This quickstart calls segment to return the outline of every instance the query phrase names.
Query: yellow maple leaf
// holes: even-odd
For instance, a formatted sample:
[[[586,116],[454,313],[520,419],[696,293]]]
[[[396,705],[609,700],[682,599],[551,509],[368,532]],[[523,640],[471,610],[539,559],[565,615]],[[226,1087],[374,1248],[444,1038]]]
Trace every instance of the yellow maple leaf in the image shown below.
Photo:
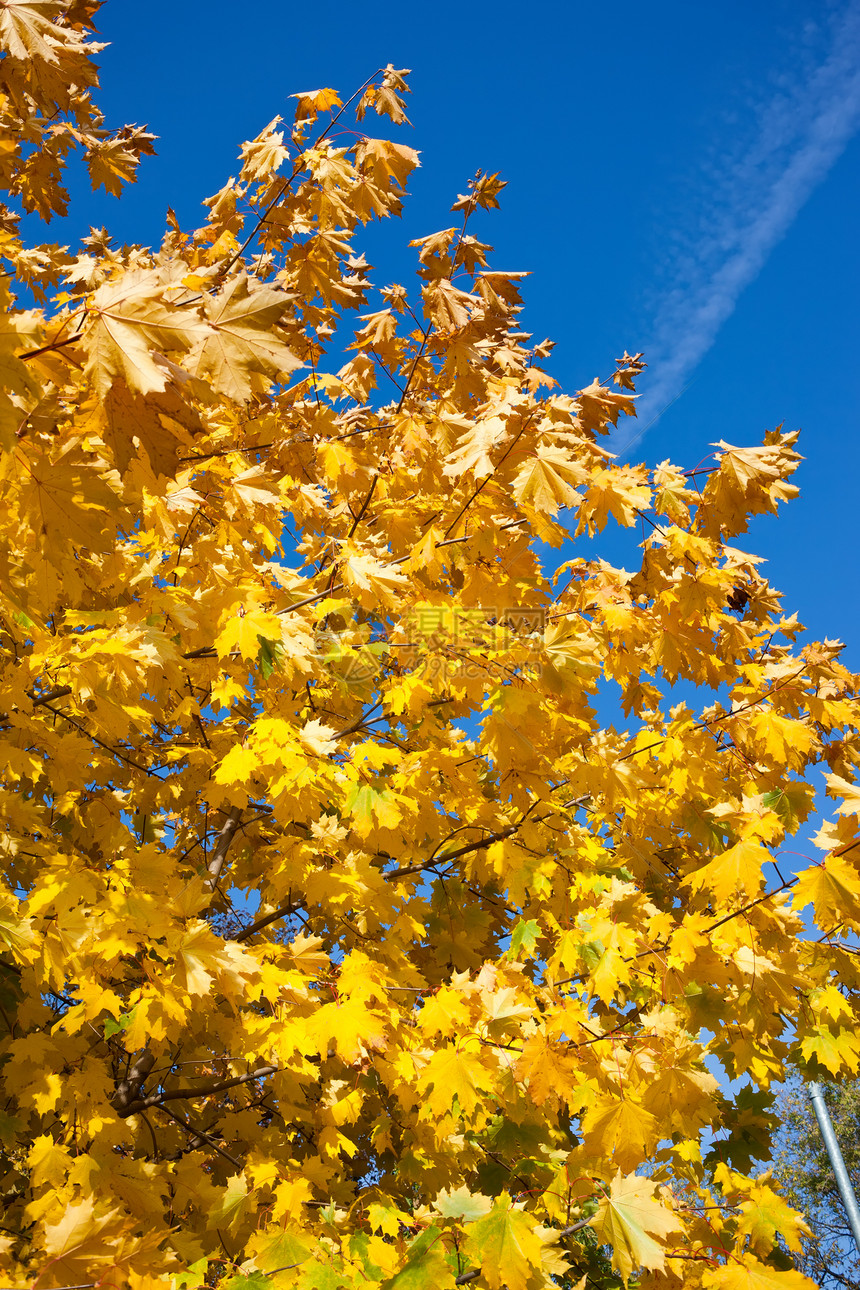
[[[469,1221],[474,1221],[488,1214],[493,1207],[493,1200],[484,1194],[471,1192],[467,1186],[463,1185],[459,1187],[440,1191],[433,1202],[433,1207],[439,1215],[445,1218],[457,1218]]]
[[[606,1160],[622,1171],[633,1167],[641,1160],[648,1157],[659,1135],[657,1119],[633,1098],[600,1097],[591,1105],[582,1119],[583,1149],[587,1155],[597,1160]]]
[[[20,480],[19,501],[22,518],[30,522],[35,530],[63,549],[70,543],[98,551],[105,545],[105,535],[119,516],[119,478],[99,469],[99,459],[86,451],[76,437],[63,442],[53,454],[30,445],[26,451],[26,464]]]
[[[96,1268],[115,1262],[123,1240],[131,1226],[131,1222],[118,1208],[96,1214],[96,1206],[92,1195],[68,1205],[57,1222],[45,1224],[43,1246],[48,1266],[38,1279],[43,1284],[76,1285]]]
[[[377,606],[392,607],[398,603],[399,596],[408,584],[406,576],[394,565],[387,565],[373,557],[355,552],[350,552],[343,561],[342,570],[344,581],[353,592],[361,605],[371,609]]]
[[[453,1101],[456,1097],[460,1113],[468,1118],[472,1116],[482,1099],[492,1088],[492,1076],[478,1054],[454,1045],[447,1045],[436,1050],[421,1073],[419,1083],[423,1104],[422,1114],[426,1117],[428,1113],[438,1118],[452,1114]]]
[[[576,396],[579,406],[579,420],[585,429],[606,433],[608,424],[616,425],[620,414],[635,416],[635,396],[610,390],[595,378],[590,385],[581,389]]]
[[[224,984],[236,988],[245,988],[250,977],[257,973],[257,965],[253,957],[245,953],[234,943],[223,943],[204,920],[190,920],[183,932],[168,934],[168,945],[176,959],[175,977],[178,983],[192,995],[207,995],[214,978],[224,978]]]
[[[329,112],[333,107],[340,106],[341,100],[336,90],[329,88],[294,93],[290,97],[297,99],[296,116],[297,121],[306,120],[314,120],[320,112]]]
[[[173,479],[179,467],[181,453],[189,451],[195,434],[202,428],[197,413],[184,397],[178,380],[172,375],[166,381],[163,391],[152,391],[147,399],[132,389],[120,377],[114,380],[106,397],[98,402],[93,421],[121,474],[125,475],[131,462],[143,449],[156,476]]]
[[[739,890],[748,895],[757,894],[763,880],[763,865],[770,860],[770,853],[754,839],[744,839],[717,855],[710,861],[685,878],[684,882],[695,891],[705,889],[712,892],[719,903],[726,901]]]
[[[853,1031],[841,1026],[838,1031],[822,1026],[816,1026],[801,1040],[801,1053],[806,1060],[812,1059],[829,1070],[834,1075],[838,1075],[845,1069],[855,1073],[860,1065],[860,1042]]]
[[[639,1267],[662,1271],[665,1266],[665,1246],[662,1239],[681,1226],[675,1214],[653,1197],[657,1184],[634,1173],[623,1177],[620,1168],[610,1184],[609,1192],[600,1199],[597,1212],[589,1222],[601,1242],[612,1247],[612,1264],[626,1284],[634,1268]]]
[[[790,1269],[778,1269],[761,1262],[751,1254],[745,1254],[742,1259],[735,1259],[718,1268],[706,1270],[702,1277],[702,1284],[710,1290],[815,1290],[815,1283],[797,1271]]]
[[[259,766],[259,758],[255,751],[243,745],[235,745],[220,762],[214,773],[214,781],[218,784],[228,785],[248,783],[251,777]]]
[[[687,913],[680,925],[671,934],[669,950],[667,956],[668,965],[673,968],[688,966],[694,962],[699,951],[708,946],[709,942],[707,936],[703,934],[708,921],[705,915],[694,913]]]
[[[850,862],[839,855],[831,853],[822,864],[813,866],[801,873],[792,894],[793,907],[799,912],[809,903],[813,904],[816,920],[821,928],[829,928],[847,918],[855,922],[860,922],[860,875]]]
[[[19,916],[13,898],[0,894],[0,943],[13,952],[17,956],[21,956],[28,948],[34,944],[35,938],[32,928],[31,918]]]
[[[288,151],[284,146],[284,133],[274,128],[282,121],[279,116],[274,118],[256,138],[241,144],[241,156],[243,161],[242,176],[244,180],[264,180],[277,171],[288,155]]]
[[[446,1038],[458,1032],[470,1016],[470,1010],[467,1002],[461,993],[443,985],[425,1000],[418,1016],[417,1024],[421,1031],[428,1036],[439,1034]]]
[[[503,1192],[489,1214],[466,1226],[465,1249],[467,1257],[480,1265],[482,1276],[492,1290],[526,1290],[528,1286],[544,1284],[541,1273],[543,1244],[535,1229],[535,1223],[532,1216],[513,1206],[509,1195]]]
[[[539,1033],[531,1036],[525,1042],[522,1053],[517,1062],[515,1072],[518,1079],[528,1082],[528,1097],[539,1107],[548,1102],[556,1106],[577,1084],[577,1067],[572,1055],[567,1052],[564,1044],[551,1040]]]
[[[592,473],[588,482],[588,488],[579,509],[578,533],[586,531],[592,534],[603,529],[610,515],[621,525],[629,527],[635,523],[640,512],[649,508],[651,496],[650,487],[641,468],[611,466],[607,468],[599,468]]]
[[[270,285],[252,285],[244,273],[227,283],[218,296],[207,303],[208,331],[203,335],[194,356],[197,374],[208,378],[216,391],[240,402],[252,397],[254,375],[270,381],[282,379],[303,365],[275,329],[291,302],[286,292]]]
[[[541,514],[555,516],[562,507],[575,507],[581,502],[581,495],[575,487],[585,482],[588,473],[565,449],[549,446],[541,446],[532,458],[526,461],[515,477],[512,488],[513,496],[520,504],[529,506]]]
[[[258,464],[233,477],[232,487],[250,514],[254,514],[256,508],[260,506],[279,506],[282,502],[275,482],[264,466]]]
[[[756,745],[760,745],[777,764],[799,769],[803,766],[806,758],[818,741],[816,733],[809,723],[785,717],[769,708],[752,712],[745,716],[745,724],[754,737]]]
[[[235,649],[245,659],[256,660],[260,651],[260,638],[271,641],[280,642],[282,635],[282,624],[277,615],[258,609],[250,609],[243,612],[232,613],[214,640],[214,649],[222,656],[230,655]]]
[[[503,441],[507,434],[507,422],[497,415],[478,422],[460,438],[454,451],[448,454],[443,470],[443,474],[457,479],[465,472],[470,472],[476,479],[491,475],[496,467],[492,457],[492,450]]]
[[[767,1255],[775,1245],[777,1233],[783,1237],[790,1250],[801,1252],[801,1235],[811,1235],[811,1231],[801,1214],[789,1207],[782,1198],[767,1185],[762,1183],[754,1185],[746,1199],[740,1202],[740,1215],[737,1228],[738,1237],[749,1235],[751,1247],[756,1253]]]
[[[715,1078],[705,1071],[694,1069],[680,1065],[670,1065],[661,1063],[654,1079],[642,1094],[645,1104],[655,1117],[657,1123],[676,1124],[689,1133],[711,1121],[714,1110],[713,1097],[718,1091],[719,1086]]]
[[[86,162],[92,188],[103,187],[114,196],[120,197],[124,183],[134,182],[141,154],[154,155],[153,141],[156,137],[141,127],[130,127],[119,135],[92,141],[86,149]]]
[[[34,1139],[29,1153],[27,1162],[31,1170],[31,1180],[36,1186],[47,1183],[56,1188],[66,1180],[72,1161],[65,1149],[54,1141],[50,1134],[43,1134]]]
[[[58,62],[58,27],[52,20],[62,12],[61,0],[7,0],[0,15],[0,42],[12,58],[23,60],[40,59],[50,63]]]
[[[366,1050],[383,1048],[385,1044],[385,1023],[362,999],[347,999],[341,1002],[326,1004],[319,1008],[307,1023],[307,1032],[324,1059],[330,1049],[336,1050],[341,1059],[350,1064],[359,1059]]]
[[[241,1173],[232,1176],[209,1212],[209,1227],[228,1229],[237,1226],[252,1199],[244,1169]]]
[[[844,799],[837,808],[837,814],[844,815],[860,815],[860,784],[854,783],[837,774],[833,774],[826,777],[827,789],[828,796]]]
[[[87,320],[82,329],[81,343],[87,354],[85,372],[102,398],[106,397],[114,381],[121,377],[130,390],[144,394],[165,389],[169,372],[167,365],[156,360],[163,351],[185,351],[208,332],[207,325],[194,309],[182,309],[165,302],[165,283],[158,270],[133,269],[97,289],[87,307]]]

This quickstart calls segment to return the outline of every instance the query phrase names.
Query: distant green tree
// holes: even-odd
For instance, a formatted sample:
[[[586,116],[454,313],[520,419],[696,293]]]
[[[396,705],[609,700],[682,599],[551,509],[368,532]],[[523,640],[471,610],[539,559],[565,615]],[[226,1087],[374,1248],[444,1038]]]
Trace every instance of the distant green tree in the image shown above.
[[[798,1079],[787,1083],[778,1097],[778,1113],[782,1122],[773,1170],[782,1184],[787,1202],[804,1214],[812,1235],[803,1238],[803,1253],[796,1257],[796,1266],[824,1290],[860,1290],[860,1260],[836,1186],[833,1173],[820,1133],[806,1086]],[[828,1108],[849,1174],[856,1188],[860,1191],[860,1079],[840,1084],[829,1082],[823,1085]]]

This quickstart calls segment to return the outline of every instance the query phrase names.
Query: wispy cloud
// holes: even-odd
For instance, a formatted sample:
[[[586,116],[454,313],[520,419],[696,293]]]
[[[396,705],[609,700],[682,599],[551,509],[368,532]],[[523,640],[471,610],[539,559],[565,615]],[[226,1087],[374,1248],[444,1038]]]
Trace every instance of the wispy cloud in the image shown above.
[[[855,0],[832,22],[826,55],[809,68],[784,79],[779,91],[754,111],[757,122],[754,139],[741,154],[727,157],[712,178],[713,191],[707,203],[711,211],[707,226],[699,227],[678,260],[668,289],[659,300],[647,355],[650,379],[637,407],[638,421],[612,445],[616,453],[629,449],[682,391],[736,305],[741,293],[758,275],[775,245],[784,237],[805,202],[831,169],[860,124],[860,4]]]

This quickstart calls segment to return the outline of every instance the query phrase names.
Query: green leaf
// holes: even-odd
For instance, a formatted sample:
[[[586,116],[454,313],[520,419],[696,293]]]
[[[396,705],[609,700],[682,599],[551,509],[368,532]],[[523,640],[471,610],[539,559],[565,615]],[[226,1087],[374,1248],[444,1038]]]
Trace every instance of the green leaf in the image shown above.
[[[662,1271],[665,1266],[664,1242],[669,1233],[679,1231],[679,1223],[673,1211],[666,1208],[653,1194],[658,1184],[633,1173],[623,1177],[619,1169],[606,1194],[600,1199],[597,1213],[590,1224],[602,1245],[611,1245],[613,1252],[613,1266],[621,1275],[626,1284],[634,1267],[643,1266],[649,1269]]]
[[[356,783],[350,793],[345,804],[344,811],[355,819],[357,829],[365,834],[372,828],[375,820],[377,825],[384,827],[395,827],[399,821],[400,815],[393,793],[389,789],[378,790],[368,784]]]
[[[367,1216],[369,1226],[373,1232],[381,1231],[386,1236],[393,1237],[397,1236],[400,1230],[401,1222],[399,1215],[399,1211],[390,1205],[384,1205],[373,1201],[368,1207]]]
[[[106,1038],[125,1031],[133,1021],[136,1008],[132,1008],[127,1014],[121,1014],[118,1018],[109,1017],[104,1020],[104,1033]]]
[[[779,789],[770,790],[762,795],[763,806],[777,813],[787,832],[794,832],[808,817],[812,803],[812,797],[808,786],[796,783],[791,783]]]
[[[215,1206],[210,1213],[210,1221],[209,1226],[214,1228],[227,1227],[237,1222],[241,1217],[249,1199],[247,1182],[243,1174],[232,1176],[220,1195],[220,1203]]]
[[[311,1256],[312,1249],[296,1231],[288,1228],[277,1232],[270,1242],[258,1250],[255,1259],[264,1271],[270,1272],[274,1269],[300,1265]]]
[[[348,1278],[329,1264],[314,1260],[303,1269],[299,1276],[298,1284],[299,1290],[341,1290],[342,1287],[353,1284]]]
[[[440,1192],[434,1202],[434,1208],[441,1217],[473,1222],[485,1216],[492,1208],[492,1199],[480,1193],[471,1193],[466,1185],[455,1189]]]
[[[406,1263],[395,1275],[382,1283],[380,1290],[444,1290],[455,1285],[455,1277],[447,1262],[439,1228],[432,1226],[415,1238],[408,1248]]]
[[[531,957],[534,953],[536,945],[541,935],[540,924],[535,920],[529,920],[519,919],[512,932],[508,956],[513,959],[521,957]]]
[[[240,1274],[233,1277],[226,1283],[225,1290],[271,1290],[271,1279],[265,1274],[258,1271],[253,1271],[248,1274]]]
[[[173,1274],[173,1279],[174,1290],[194,1290],[203,1284],[208,1268],[208,1262],[207,1258],[201,1258],[192,1264],[184,1271]]]
[[[268,680],[274,670],[279,667],[283,656],[283,646],[282,642],[268,639],[258,634],[257,638],[260,646],[258,654],[258,666],[264,680]]]
[[[525,1290],[532,1283],[543,1284],[541,1261],[542,1242],[534,1230],[534,1219],[523,1211],[512,1208],[510,1196],[504,1192],[490,1213],[467,1228],[465,1246],[467,1256],[480,1265],[483,1276],[492,1290]]]
[[[382,1276],[382,1270],[376,1263],[370,1249],[370,1235],[366,1232],[355,1232],[344,1243],[344,1252],[352,1262],[360,1261],[367,1278],[373,1280],[379,1280]]]
[[[605,951],[605,947],[602,941],[598,939],[592,941],[584,942],[579,946],[578,951],[580,957],[589,971],[593,970],[596,967]]]

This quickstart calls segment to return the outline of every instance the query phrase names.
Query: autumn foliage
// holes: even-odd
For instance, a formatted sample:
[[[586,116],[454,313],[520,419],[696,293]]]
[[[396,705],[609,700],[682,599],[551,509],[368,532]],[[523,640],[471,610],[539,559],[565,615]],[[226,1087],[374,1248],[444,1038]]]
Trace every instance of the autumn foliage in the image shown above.
[[[404,124],[405,72],[383,68],[345,104],[332,89],[295,95],[295,125],[276,119],[241,151],[239,174],[206,202],[207,220],[189,234],[171,213],[160,249],[118,245],[93,229],[79,251],[23,241],[15,212],[65,213],[64,167],[82,155],[94,184],[118,193],[153,138],[139,127],[109,131],[95,105],[94,0],[0,0],[4,298],[0,353],[0,698],[3,778],[0,819],[0,1152],[3,1285],[329,1290],[618,1285],[774,1290],[810,1285],[790,1263],[805,1227],[765,1170],[774,1126],[772,1086],[790,1065],[833,1077],[857,1070],[860,704],[837,643],[807,644],[739,535],[794,494],[795,434],[769,431],[759,447],[719,446],[703,469],[617,465],[601,438],[634,409],[641,354],[571,395],[558,394],[520,320],[520,273],[491,269],[481,232],[504,184],[482,173],[453,205],[452,226],[418,241],[415,289],[375,283],[358,245],[363,225],[399,213],[416,151],[371,135],[378,113]],[[839,806],[819,832],[820,864],[799,858],[792,842],[824,787]],[[630,529],[631,572],[598,558],[605,525]]]

